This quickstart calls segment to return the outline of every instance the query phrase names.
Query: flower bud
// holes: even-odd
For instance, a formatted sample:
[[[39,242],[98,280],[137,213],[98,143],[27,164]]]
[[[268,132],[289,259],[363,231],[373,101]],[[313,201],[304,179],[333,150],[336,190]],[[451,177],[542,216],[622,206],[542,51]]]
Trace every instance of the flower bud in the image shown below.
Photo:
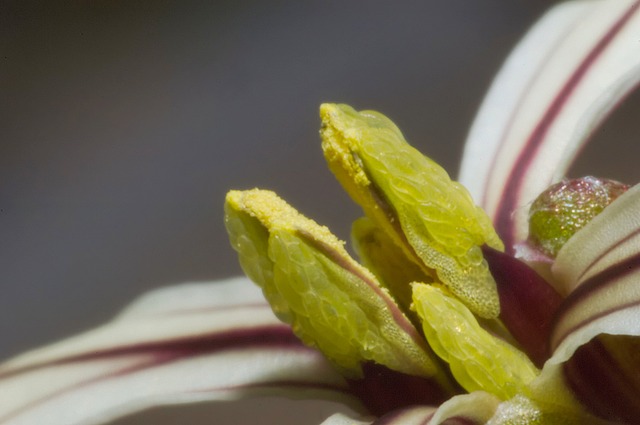
[[[553,185],[539,195],[531,206],[529,214],[529,243],[550,257],[554,258],[565,243],[579,230],[583,227],[619,196],[628,189],[628,185],[612,180],[588,176],[582,178],[567,180]]]

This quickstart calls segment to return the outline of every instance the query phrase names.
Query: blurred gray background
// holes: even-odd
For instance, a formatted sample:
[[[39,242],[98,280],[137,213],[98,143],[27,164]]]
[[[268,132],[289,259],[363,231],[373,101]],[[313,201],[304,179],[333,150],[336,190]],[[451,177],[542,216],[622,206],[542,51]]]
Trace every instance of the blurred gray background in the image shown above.
[[[489,82],[512,46],[552,1],[516,0],[455,0],[395,2],[377,1],[270,1],[113,1],[28,3],[0,1],[0,359],[105,322],[135,296],[153,288],[185,281],[221,278],[241,273],[223,227],[222,206],[226,190],[259,187],[275,190],[296,207],[346,239],[350,221],[359,214],[325,167],[318,140],[318,105],[325,101],[346,102],[360,109],[377,109],[395,120],[408,140],[455,175],[467,130]],[[300,417],[300,403],[277,404],[269,400],[253,400],[247,409],[237,404],[155,410],[117,423],[253,424],[252,413],[265,412],[261,424],[318,423],[328,410]],[[638,95],[629,99],[597,136],[604,141],[593,145],[577,166],[577,174],[594,173],[635,182],[640,174],[634,162],[616,160],[614,145],[627,142],[625,154],[636,157]]]

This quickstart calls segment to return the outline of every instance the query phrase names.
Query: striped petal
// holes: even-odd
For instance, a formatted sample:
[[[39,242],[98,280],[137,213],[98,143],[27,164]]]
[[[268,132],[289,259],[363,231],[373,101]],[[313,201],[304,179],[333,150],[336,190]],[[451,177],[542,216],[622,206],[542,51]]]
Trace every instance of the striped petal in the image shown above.
[[[551,336],[551,347],[556,350],[546,366],[558,366],[555,373],[562,373],[573,394],[591,412],[606,419],[634,423],[640,422],[640,379],[638,372],[640,361],[637,355],[640,345],[640,248],[640,186],[635,186],[615,201],[574,236],[560,251],[552,270],[554,277],[565,292],[570,292],[558,311]]]
[[[602,1],[574,1],[557,6],[541,19],[520,43],[506,62],[492,85],[469,134],[462,164],[460,180],[491,217],[508,250],[516,243],[525,239],[527,231],[527,204],[552,183],[562,178],[580,148],[603,120],[640,81],[640,56],[637,52],[640,35],[640,3],[636,0],[606,0]]]
[[[568,359],[578,347],[601,333],[625,335],[640,335],[640,267],[640,189],[640,185],[631,189],[615,201],[581,230],[574,235],[560,251],[552,270],[554,278],[565,292],[570,293],[561,306],[552,332],[551,345],[555,352],[553,358],[556,363]]]
[[[349,393],[345,381],[333,370],[319,353],[302,345],[288,327],[276,319],[257,288],[244,277],[223,282],[187,284],[155,291],[143,297],[108,324],[86,333],[23,355],[0,365],[0,424],[7,425],[46,423],[64,425],[104,423],[117,417],[157,405],[216,400],[234,399],[261,393],[280,394],[298,398],[320,398],[336,400],[357,407],[358,403]]]

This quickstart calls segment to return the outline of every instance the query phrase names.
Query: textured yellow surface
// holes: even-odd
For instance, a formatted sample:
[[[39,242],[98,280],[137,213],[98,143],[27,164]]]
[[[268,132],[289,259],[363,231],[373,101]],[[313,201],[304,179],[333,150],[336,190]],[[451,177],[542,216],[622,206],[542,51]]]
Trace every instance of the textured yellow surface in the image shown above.
[[[231,191],[227,196],[225,221],[232,245],[238,252],[242,266],[249,277],[262,287],[268,300],[280,318],[291,324],[295,333],[308,345],[317,347],[347,375],[360,376],[362,361],[373,361],[403,373],[440,378],[439,361],[423,339],[371,273],[352,259],[344,249],[342,243],[324,227],[301,215],[272,192],[255,189],[247,191]]]
[[[440,288],[430,285],[415,283],[413,287],[413,295],[414,305],[419,316],[422,320],[424,333],[430,345],[439,356],[450,364],[451,370],[457,381],[468,391],[484,390],[504,400],[510,399],[518,394],[528,394],[528,384],[538,375],[538,371],[525,354],[509,344],[495,337],[483,329],[469,310],[457,299],[448,295]]]
[[[441,167],[408,144],[397,127],[386,117],[374,111],[358,112],[346,105],[324,104],[321,108],[323,148],[329,167],[346,190],[372,220],[387,233],[411,260],[421,265],[427,273],[434,275],[477,314],[486,318],[496,317],[500,310],[495,284],[479,247],[486,244],[502,251],[503,246],[485,213],[475,205],[466,189],[457,182],[453,182]]]

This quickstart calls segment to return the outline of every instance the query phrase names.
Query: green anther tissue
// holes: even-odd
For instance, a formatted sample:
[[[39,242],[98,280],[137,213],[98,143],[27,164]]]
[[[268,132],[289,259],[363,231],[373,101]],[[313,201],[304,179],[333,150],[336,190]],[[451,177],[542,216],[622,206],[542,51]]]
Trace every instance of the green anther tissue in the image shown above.
[[[375,274],[383,286],[389,290],[403,310],[412,320],[416,314],[410,310],[412,299],[410,283],[414,281],[430,282],[431,280],[418,265],[410,261],[392,241],[383,230],[367,217],[361,217],[352,224],[352,243],[362,264]]]
[[[372,361],[406,374],[430,377],[445,383],[447,379],[440,369],[439,362],[424,340],[369,271],[354,261],[345,250],[342,243],[326,228],[303,216],[272,192],[254,189],[246,191],[229,191],[225,205],[225,222],[232,245],[239,255],[241,264],[247,275],[261,286],[276,315],[291,325],[296,335],[308,345],[318,347],[346,376],[357,377],[361,376],[361,362]]]
[[[324,104],[321,108],[323,149],[330,168],[349,194],[404,253],[409,259],[422,267],[424,271],[443,283],[475,313],[486,318],[496,318],[500,310],[496,287],[480,248],[484,243],[502,251],[503,246],[486,214],[474,204],[467,190],[457,182],[453,182],[441,167],[408,144],[397,127],[386,117],[374,111],[358,112],[346,105]]]
[[[414,282],[413,287],[414,307],[422,321],[425,336],[433,350],[444,360],[450,364],[451,370],[457,381],[468,391],[482,390],[491,393],[504,400],[509,399],[517,394],[528,394],[527,384],[537,376],[539,371],[523,353],[511,345],[490,334],[480,326],[471,312],[456,298],[448,295],[438,287]]]

